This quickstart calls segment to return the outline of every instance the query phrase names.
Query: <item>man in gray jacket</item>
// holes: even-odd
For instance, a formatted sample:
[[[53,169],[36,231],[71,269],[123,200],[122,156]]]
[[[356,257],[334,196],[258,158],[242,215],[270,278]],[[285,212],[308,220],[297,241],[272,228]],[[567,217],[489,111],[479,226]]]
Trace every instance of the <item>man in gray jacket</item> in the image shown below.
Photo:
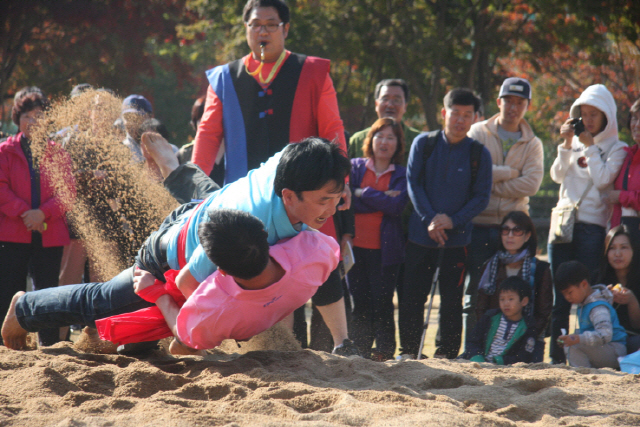
[[[497,100],[499,113],[484,121],[474,124],[467,135],[481,143],[490,151],[493,165],[492,170],[493,180],[489,204],[485,210],[473,219],[474,224],[467,262],[468,276],[464,310],[466,314],[465,328],[468,334],[476,324],[475,309],[477,294],[477,284],[482,274],[482,267],[485,261],[497,252],[500,238],[499,229],[502,219],[508,212],[516,210],[529,214],[529,197],[536,194],[541,184],[544,172],[542,143],[534,134],[524,117],[530,105],[531,95],[531,86],[527,80],[513,77],[505,80],[502,85]]]

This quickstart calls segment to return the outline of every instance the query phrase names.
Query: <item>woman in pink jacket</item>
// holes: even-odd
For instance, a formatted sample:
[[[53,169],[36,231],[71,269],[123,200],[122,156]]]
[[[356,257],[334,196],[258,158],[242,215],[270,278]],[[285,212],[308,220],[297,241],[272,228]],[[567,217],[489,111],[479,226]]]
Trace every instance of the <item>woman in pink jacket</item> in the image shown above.
[[[74,193],[70,159],[60,147],[49,141],[39,162],[32,155],[31,139],[33,127],[49,104],[47,99],[38,88],[28,88],[17,93],[12,112],[12,119],[19,127],[19,133],[0,144],[0,270],[2,274],[0,289],[0,313],[7,312],[12,297],[17,291],[24,290],[28,274],[32,277],[35,289],[40,289],[57,286],[63,246],[69,243],[69,235],[64,217],[65,207],[70,205],[70,200],[63,204],[54,187],[55,182],[63,182],[70,186],[65,193],[72,198]],[[56,328],[39,332],[40,345],[51,345],[59,341],[59,330]]]
[[[627,226],[632,237],[637,243],[640,243],[640,127],[640,98],[631,106],[628,122],[628,126],[631,132],[635,144],[629,147],[624,148],[627,154],[614,185],[614,190],[607,193],[606,198],[608,202],[613,204],[613,211],[611,221],[612,228],[622,223]]]

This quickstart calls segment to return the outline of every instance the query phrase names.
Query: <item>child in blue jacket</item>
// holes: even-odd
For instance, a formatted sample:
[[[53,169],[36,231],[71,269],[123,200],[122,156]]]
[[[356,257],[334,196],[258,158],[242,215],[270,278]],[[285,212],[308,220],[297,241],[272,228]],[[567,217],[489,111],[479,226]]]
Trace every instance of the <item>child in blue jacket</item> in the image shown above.
[[[554,277],[556,290],[561,292],[567,302],[578,305],[577,316],[580,328],[570,335],[565,334],[558,337],[558,344],[564,347],[570,366],[600,368],[607,367],[619,369],[618,358],[626,355],[626,343],[627,335],[624,328],[620,324],[616,311],[612,305],[613,299],[613,293],[603,285],[591,286],[589,282],[590,271],[585,265],[577,261],[569,261],[560,265]]]

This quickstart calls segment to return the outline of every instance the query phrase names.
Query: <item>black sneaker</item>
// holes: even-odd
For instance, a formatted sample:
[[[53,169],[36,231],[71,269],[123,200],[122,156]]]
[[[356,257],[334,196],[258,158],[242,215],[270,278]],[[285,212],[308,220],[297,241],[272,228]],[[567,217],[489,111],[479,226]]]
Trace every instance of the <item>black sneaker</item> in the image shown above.
[[[435,352],[433,357],[437,359],[447,359],[451,360],[455,359],[459,355],[456,353],[447,352],[441,348],[437,348]]]
[[[158,341],[148,341],[150,342],[145,342],[124,344],[117,347],[117,353],[121,355],[127,356],[138,357],[143,357],[149,355],[153,351],[158,349]]]
[[[352,340],[348,339],[344,339],[343,343],[333,349],[332,354],[338,355],[346,357],[353,356],[357,356],[362,357],[357,347]]]

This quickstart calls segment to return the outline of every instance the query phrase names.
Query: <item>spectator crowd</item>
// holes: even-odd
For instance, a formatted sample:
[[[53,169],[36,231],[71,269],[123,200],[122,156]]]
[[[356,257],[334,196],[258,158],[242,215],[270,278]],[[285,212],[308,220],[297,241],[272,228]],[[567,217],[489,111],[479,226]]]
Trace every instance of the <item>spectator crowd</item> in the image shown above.
[[[170,133],[154,116],[152,102],[136,93],[123,99],[120,117],[113,123],[100,123],[101,100],[113,92],[83,84],[73,87],[70,98],[92,94],[92,136],[100,135],[101,126],[120,131],[132,163],[141,163],[155,181],[164,183],[186,164],[214,190],[240,187],[245,177],[264,176],[269,160],[290,145],[315,136],[332,142],[351,163],[337,203],[318,192],[337,193],[326,186],[290,192],[276,190],[293,228],[288,236],[275,224],[275,235],[287,239],[309,226],[334,239],[342,250],[342,263],[333,262],[311,294],[310,328],[304,305],[283,320],[304,347],[379,361],[430,357],[498,363],[543,362],[547,353],[551,362],[575,366],[619,368],[618,358],[640,350],[640,98],[632,105],[626,123],[633,141],[620,141],[615,99],[601,83],[587,87],[564,114],[556,157],[550,169],[551,179],[560,185],[558,203],[552,211],[547,248],[548,262],[540,258],[538,231],[529,215],[531,197],[537,194],[544,176],[543,143],[525,119],[535,95],[528,80],[510,76],[501,84],[496,101],[498,113],[485,120],[481,99],[469,88],[453,88],[444,97],[441,110],[442,129],[421,132],[403,121],[410,95],[408,84],[396,75],[378,82],[374,90],[376,121],[349,138],[341,120],[328,60],[291,52],[284,47],[290,24],[289,9],[283,0],[248,0],[243,13],[249,55],[207,71],[208,89],[193,105],[190,121],[196,133],[193,142],[166,149],[164,162],[147,152],[148,141],[168,142]],[[71,127],[49,135],[43,155],[33,156],[33,132],[51,107],[47,96],[35,86],[16,92],[11,117],[20,131],[0,143],[0,269],[5,273],[0,292],[0,313],[11,311],[12,300],[30,277],[36,290],[99,280],[71,212],[76,199],[92,205],[95,225],[132,238],[114,239],[112,250],[133,266],[149,243],[135,233],[131,217],[113,191],[94,191],[109,185],[110,175],[93,156],[89,145],[79,157],[71,147],[83,143],[83,133]],[[425,303],[432,302],[436,289],[440,299],[435,354],[424,355]],[[47,346],[70,337],[65,329],[39,328],[39,344]],[[188,258],[187,271],[196,288],[214,269],[204,274]],[[64,170],[67,191],[60,191],[50,170],[53,162]],[[269,245],[277,244],[267,222],[254,211],[248,211],[264,221]],[[316,163],[297,173],[311,175],[328,164]],[[150,348],[133,343],[118,350],[133,353]],[[572,305],[577,305],[576,327],[572,330],[569,320]],[[193,202],[189,194],[176,198],[181,203]],[[214,192],[207,190],[202,197],[208,204]]]

